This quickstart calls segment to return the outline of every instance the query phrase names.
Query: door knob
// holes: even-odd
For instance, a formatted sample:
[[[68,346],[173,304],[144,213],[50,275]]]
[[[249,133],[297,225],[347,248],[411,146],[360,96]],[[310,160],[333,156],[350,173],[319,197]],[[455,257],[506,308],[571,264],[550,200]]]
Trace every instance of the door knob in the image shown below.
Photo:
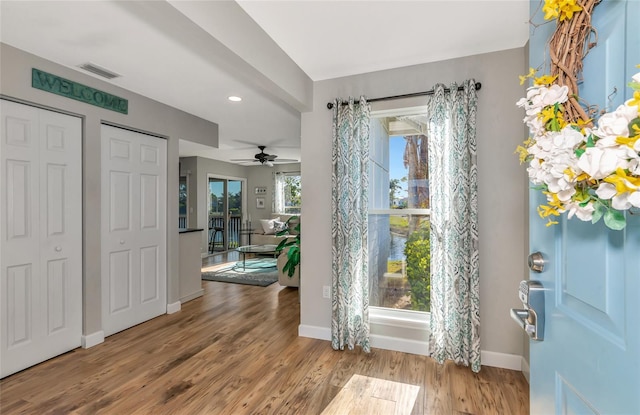
[[[125,240],[121,240],[118,242],[122,245],[124,245],[125,244]]]
[[[56,246],[55,249],[56,252],[60,252],[62,251],[62,247],[58,246]]]
[[[546,261],[542,253],[538,252],[533,252],[535,253],[530,254],[528,258],[528,266],[531,271],[539,273],[544,271]]]

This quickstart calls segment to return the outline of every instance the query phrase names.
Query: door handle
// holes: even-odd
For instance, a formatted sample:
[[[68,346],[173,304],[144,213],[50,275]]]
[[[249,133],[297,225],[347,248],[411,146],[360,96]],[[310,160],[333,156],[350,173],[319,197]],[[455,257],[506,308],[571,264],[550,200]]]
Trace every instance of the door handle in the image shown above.
[[[532,340],[541,341],[544,339],[543,334],[543,330],[538,330],[538,321],[537,316],[533,310],[519,309],[511,309],[510,314],[512,318],[527,334]],[[533,313],[533,318],[532,318],[531,314]],[[531,321],[533,320],[533,324]]]
[[[540,341],[544,340],[545,312],[545,297],[544,288],[540,282],[535,280],[525,280],[520,283],[518,295],[525,309],[511,309],[510,314],[513,320],[517,322],[519,326],[523,329],[532,340]]]
[[[60,246],[56,246],[55,249],[56,252],[60,252],[62,251],[62,247]]]

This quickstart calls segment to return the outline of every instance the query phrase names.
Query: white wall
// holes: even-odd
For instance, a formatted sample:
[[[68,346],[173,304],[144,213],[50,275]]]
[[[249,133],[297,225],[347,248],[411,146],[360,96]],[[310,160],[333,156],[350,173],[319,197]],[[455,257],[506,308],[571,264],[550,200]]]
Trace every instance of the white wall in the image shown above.
[[[524,87],[519,85],[518,76],[523,73],[525,52],[523,48],[510,50],[317,82],[314,86],[314,111],[302,114],[302,185],[305,192],[302,222],[305,236],[302,240],[301,283],[301,327],[314,328],[318,333],[330,330],[331,314],[331,301],[322,297],[322,286],[331,284],[331,158],[332,112],[326,109],[326,103],[338,97],[359,96],[363,94],[371,98],[430,90],[436,83],[461,82],[472,77],[483,84],[478,96],[477,121],[480,241],[480,299],[482,350],[522,356],[523,346],[521,330],[509,319],[509,308],[519,306],[517,295],[518,282],[525,277],[523,271],[526,218],[524,205],[527,188],[524,184],[525,169],[520,166],[513,149],[523,140],[522,113],[514,104],[524,93]]]
[[[251,216],[254,229],[260,226],[259,219],[271,219],[274,185],[273,173],[277,172],[301,172],[301,163],[290,163],[288,164],[277,164],[272,167],[262,166],[252,166],[247,168],[247,177],[249,182],[248,197],[248,212]],[[256,208],[256,197],[263,197],[265,200],[265,209],[260,209]],[[266,187],[267,191],[265,195],[255,195],[255,187]],[[302,199],[304,204],[305,191],[302,188]]]

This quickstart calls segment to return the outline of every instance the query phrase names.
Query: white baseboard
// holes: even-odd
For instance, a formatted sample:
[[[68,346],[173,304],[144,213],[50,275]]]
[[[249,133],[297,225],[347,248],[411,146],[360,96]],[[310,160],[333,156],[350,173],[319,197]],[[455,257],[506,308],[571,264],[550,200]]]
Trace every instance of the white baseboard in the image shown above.
[[[481,351],[481,361],[483,365],[507,369],[520,371],[522,368],[522,356],[518,355],[502,353],[487,351]]]
[[[371,335],[370,339],[372,347],[389,350],[419,355],[428,355],[428,343],[423,341],[407,339],[399,339],[387,336],[375,335]]]
[[[103,330],[87,335],[83,335],[81,338],[81,346],[85,349],[90,348],[104,342],[105,338]]]
[[[530,383],[530,367],[525,358],[523,357],[522,356],[521,366],[521,370],[528,383]]]
[[[183,304],[198,297],[203,296],[204,292],[204,290],[202,289],[200,289],[195,292],[186,296],[180,298],[180,303]]]
[[[167,314],[172,314],[177,312],[181,310],[181,302],[179,301],[173,303],[167,304]]]
[[[371,346],[377,348],[402,352],[421,355],[428,355],[428,343],[421,341],[377,335],[371,335]],[[519,355],[510,354],[487,351],[481,351],[481,357],[482,365],[520,371],[524,371],[523,358]],[[312,326],[300,324],[298,330],[298,336],[330,341],[331,339],[331,329],[324,327]]]
[[[323,327],[303,325],[299,325],[298,334],[300,337],[304,337],[331,341],[331,331],[329,328]]]

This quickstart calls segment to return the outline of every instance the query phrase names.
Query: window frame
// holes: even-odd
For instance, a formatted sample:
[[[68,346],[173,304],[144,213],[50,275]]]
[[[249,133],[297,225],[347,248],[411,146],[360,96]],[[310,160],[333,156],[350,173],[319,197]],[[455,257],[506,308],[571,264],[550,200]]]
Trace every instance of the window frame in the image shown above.
[[[430,333],[430,312],[399,309],[375,306],[369,306],[369,323],[375,327],[370,331],[373,336],[381,336],[381,338],[390,338],[408,341],[423,341],[427,343],[426,353],[428,354],[428,340]],[[396,102],[386,101],[372,103],[371,119],[402,115],[416,115],[426,113],[427,109],[422,100],[418,98],[400,99]],[[381,208],[368,208],[368,215],[392,215],[397,216],[420,215],[430,217],[431,213],[430,209],[409,208],[403,209]],[[389,148],[385,148],[388,156]],[[388,189],[388,183],[383,188]],[[374,187],[376,183],[369,187]]]
[[[273,197],[274,201],[273,206],[274,213],[290,215],[300,215],[302,208],[302,178],[301,171],[293,171],[291,172],[275,172],[275,176],[274,181],[275,182],[274,189]],[[279,191],[279,187],[277,184],[277,176],[280,175],[284,178],[289,177],[298,177],[300,184],[300,204],[296,206],[286,206],[286,203],[283,203],[282,212],[277,212],[276,209],[277,204],[276,201],[279,197],[278,193]],[[286,201],[286,197],[283,197],[283,201],[287,202]],[[298,210],[292,213],[290,210]]]

